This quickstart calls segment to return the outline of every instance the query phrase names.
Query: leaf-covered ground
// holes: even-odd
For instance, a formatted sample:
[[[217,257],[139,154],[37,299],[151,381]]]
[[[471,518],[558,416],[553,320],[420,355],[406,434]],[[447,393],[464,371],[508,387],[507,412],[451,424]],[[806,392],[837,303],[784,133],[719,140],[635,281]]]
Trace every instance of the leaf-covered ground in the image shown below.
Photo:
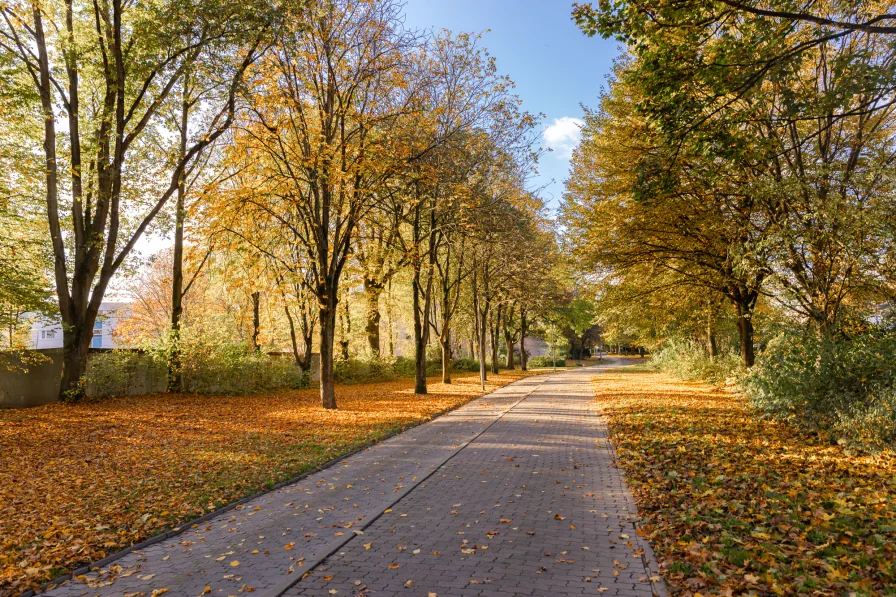
[[[658,373],[618,369],[593,378],[597,399],[608,417],[619,460],[637,502],[644,526],[640,532],[652,543],[668,585],[676,595],[896,595],[896,458],[891,454],[874,458],[850,456],[840,447],[804,435],[786,424],[756,419],[746,401],[696,382],[682,382]]]
[[[168,395],[105,400],[83,404],[56,404],[30,409],[0,410],[0,595],[15,594],[245,496],[302,473],[366,443],[421,422],[483,394],[475,374],[455,376],[452,386],[431,381],[428,396],[414,395],[412,379],[337,388],[338,411],[320,409],[317,389],[240,397]],[[525,375],[518,371],[489,377],[487,393]]]

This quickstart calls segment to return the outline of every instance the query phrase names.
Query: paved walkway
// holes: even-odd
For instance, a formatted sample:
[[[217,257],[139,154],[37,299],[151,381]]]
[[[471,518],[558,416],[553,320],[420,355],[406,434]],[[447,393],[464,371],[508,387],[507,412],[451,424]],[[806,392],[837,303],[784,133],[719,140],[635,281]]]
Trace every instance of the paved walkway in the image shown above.
[[[665,595],[650,549],[635,533],[635,506],[615,465],[604,422],[596,411],[589,380],[598,369],[583,369],[522,379],[447,415],[395,437],[294,484],[271,493],[175,537],[128,555],[102,570],[49,591],[53,596],[114,595],[229,596],[251,591],[263,597],[311,595],[425,596],[598,595],[644,596]]]

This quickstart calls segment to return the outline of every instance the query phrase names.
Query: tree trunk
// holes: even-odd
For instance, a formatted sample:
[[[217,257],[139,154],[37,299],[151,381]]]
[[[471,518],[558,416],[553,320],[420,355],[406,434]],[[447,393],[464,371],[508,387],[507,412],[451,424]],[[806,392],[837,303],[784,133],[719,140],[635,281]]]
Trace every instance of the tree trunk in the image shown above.
[[[251,294],[253,313],[253,330],[251,338],[251,347],[254,352],[258,353],[261,349],[259,342],[260,326],[260,291],[256,291]]]
[[[365,332],[372,358],[377,359],[381,356],[380,329],[381,314],[379,308],[379,303],[380,297],[383,291],[383,285],[372,280],[364,279],[364,288],[367,305]]]
[[[450,331],[444,327],[440,339],[442,362],[442,383],[448,384],[452,384],[451,375],[451,369],[452,359],[450,343]]]
[[[482,390],[485,390],[485,385],[487,380],[486,349],[486,334],[488,315],[488,306],[486,309],[477,320],[478,324],[478,336],[477,340],[478,346],[478,352],[480,368],[480,378]]]
[[[92,337],[93,321],[90,325],[86,325],[73,327],[63,326],[63,367],[60,391],[60,401],[78,401],[84,396],[84,385],[82,380],[86,371],[89,350]],[[90,334],[78,334],[83,330],[89,330]]]
[[[474,330],[477,353],[479,360],[480,381],[482,390],[484,391],[487,379],[485,342],[487,321],[489,309],[489,302],[487,299],[484,305],[478,289],[477,278],[478,278],[475,261],[474,260],[473,269],[472,287],[473,295],[474,321]]]
[[[752,313],[748,306],[736,304],[738,318],[737,325],[739,333],[740,347],[743,363],[745,367],[752,367],[755,362],[754,343],[753,339],[754,331],[752,321]]]
[[[706,345],[710,360],[715,360],[716,356],[718,356],[718,348],[716,334],[716,328],[715,324],[716,318],[716,308],[712,299],[709,299],[707,309],[706,332],[707,330]]]
[[[336,409],[334,365],[334,352],[337,304],[332,300],[325,306],[320,308],[320,386],[321,406],[326,409]]]
[[[509,331],[505,324],[504,331],[504,336],[506,351],[507,352],[505,362],[507,369],[512,371],[515,369],[514,354],[514,346],[513,335]]]
[[[527,367],[528,357],[525,348],[525,341],[527,330],[527,321],[525,309],[521,308],[520,313],[521,328],[520,339],[520,355],[521,371],[527,371]]]
[[[389,353],[391,357],[395,357],[393,320],[392,298],[391,287],[391,277],[388,283],[386,307],[388,322],[388,331]]]
[[[421,284],[419,269],[415,269],[412,285],[413,289],[414,336],[415,348],[415,394],[427,394],[426,375],[426,349],[428,338],[428,326],[427,322],[428,312],[428,302]]]
[[[302,359],[300,362],[300,366],[304,372],[310,372],[312,365],[313,335],[314,331],[314,320],[313,313],[309,309],[309,305],[302,305],[301,333],[303,342],[303,348]]]
[[[174,241],[172,271],[172,304],[169,357],[168,362],[168,392],[175,392],[181,389],[181,340],[180,336],[184,294],[183,287],[183,254],[185,213],[186,173],[182,172],[178,183],[176,195]],[[180,136],[179,142],[180,160],[186,155],[190,104],[189,97],[189,72],[184,75],[184,92],[181,105]]]
[[[341,351],[341,361],[348,361],[350,357],[349,352],[351,333],[351,320],[348,302],[344,301],[344,308],[342,312],[342,340],[339,342]]]
[[[498,361],[499,355],[499,331],[503,305],[499,304],[496,315],[492,319],[491,325],[489,327],[489,336],[491,352],[491,372],[496,375],[499,373],[499,365]]]
[[[714,328],[710,325],[707,331],[707,346],[709,354],[711,360],[714,360],[718,355],[718,351],[717,340]]]
[[[302,367],[302,359],[299,352],[294,320],[287,305],[284,305],[284,309],[289,325],[291,344],[295,364],[304,371]]]

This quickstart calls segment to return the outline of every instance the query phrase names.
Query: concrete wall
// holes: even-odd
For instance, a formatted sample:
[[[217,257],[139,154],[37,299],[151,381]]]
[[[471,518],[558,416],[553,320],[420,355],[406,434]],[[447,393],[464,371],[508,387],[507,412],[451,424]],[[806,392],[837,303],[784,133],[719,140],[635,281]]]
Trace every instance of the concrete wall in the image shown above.
[[[0,354],[0,408],[17,408],[38,406],[57,401],[62,369],[62,349],[46,349],[32,352],[37,353],[24,362],[19,354]]]

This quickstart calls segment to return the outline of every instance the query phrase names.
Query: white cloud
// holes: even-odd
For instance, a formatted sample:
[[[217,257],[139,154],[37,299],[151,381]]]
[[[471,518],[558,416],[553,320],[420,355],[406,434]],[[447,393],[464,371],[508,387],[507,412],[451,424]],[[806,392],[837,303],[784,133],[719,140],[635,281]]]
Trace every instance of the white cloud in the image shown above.
[[[546,145],[560,158],[565,160],[570,158],[574,149],[579,143],[581,139],[581,127],[585,124],[581,119],[565,116],[559,118],[555,118],[552,124],[544,130],[543,135]]]

